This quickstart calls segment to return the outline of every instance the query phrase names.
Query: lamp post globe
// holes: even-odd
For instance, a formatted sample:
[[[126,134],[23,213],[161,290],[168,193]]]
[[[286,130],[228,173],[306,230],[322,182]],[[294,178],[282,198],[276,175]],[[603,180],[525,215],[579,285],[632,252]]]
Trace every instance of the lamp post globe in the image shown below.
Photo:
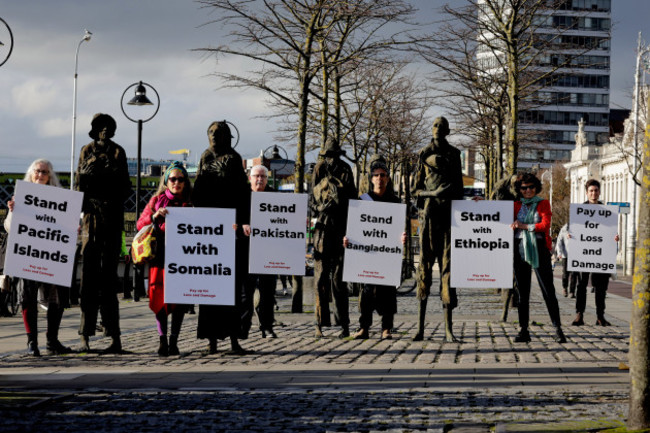
[[[149,84],[142,81],[139,81],[128,86],[122,94],[120,105],[123,113],[127,119],[138,124],[137,158],[136,171],[136,188],[135,211],[135,221],[139,218],[140,204],[141,170],[142,131],[142,124],[149,121],[158,113],[160,106],[160,98],[156,89]],[[128,115],[124,106],[124,100],[127,92],[135,86],[135,94],[127,103],[127,105],[138,106],[155,105],[156,107],[153,113],[148,117],[144,119],[136,119]],[[147,88],[152,89],[156,96],[156,102],[155,104],[146,96]]]

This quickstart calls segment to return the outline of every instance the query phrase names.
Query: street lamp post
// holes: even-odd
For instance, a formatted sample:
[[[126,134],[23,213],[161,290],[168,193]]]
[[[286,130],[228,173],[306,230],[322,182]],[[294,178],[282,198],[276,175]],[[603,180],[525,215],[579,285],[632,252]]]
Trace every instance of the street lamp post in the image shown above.
[[[6,55],[0,63],[0,66],[4,65],[9,58],[13,50],[14,45],[14,41],[13,36],[11,29],[4,19],[0,18],[0,20],[5,27],[7,28],[9,37],[8,47],[8,51]],[[0,42],[0,46],[7,46],[1,40]]]
[[[78,59],[80,47],[83,42],[90,41],[92,35],[93,34],[86,29],[83,37],[77,47],[75,57],[75,67],[73,83],[73,102],[72,125],[71,153],[70,172],[70,189],[74,190],[74,176],[75,154],[76,119],[77,101],[77,89],[78,67]]]
[[[126,118],[138,124],[137,160],[136,187],[135,220],[139,218],[140,200],[141,168],[142,129],[142,124],[152,119],[157,113],[160,107],[160,100],[159,95],[155,88],[149,84],[141,81],[140,82],[129,85],[125,90],[121,98],[121,108]],[[156,108],[152,115],[145,119],[134,119],[127,114],[124,108],[124,98],[128,90],[133,87],[136,87],[135,92],[135,96],[127,102],[127,105],[143,106],[148,105],[155,105],[146,97],[146,86],[153,90],[156,95],[157,101]]]
[[[635,263],[637,212],[637,208],[638,186],[636,182],[637,174],[639,169],[638,158],[638,139],[639,106],[640,88],[639,84],[641,67],[641,60],[643,56],[650,52],[650,47],[642,48],[642,41],[641,32],[639,32],[636,62],[634,98],[634,115],[633,136],[634,154],[633,152],[632,191],[632,198],[630,208],[630,212],[632,219],[629,238],[630,248],[626,253],[628,257],[628,261],[631,265],[628,272],[632,273],[634,269]]]

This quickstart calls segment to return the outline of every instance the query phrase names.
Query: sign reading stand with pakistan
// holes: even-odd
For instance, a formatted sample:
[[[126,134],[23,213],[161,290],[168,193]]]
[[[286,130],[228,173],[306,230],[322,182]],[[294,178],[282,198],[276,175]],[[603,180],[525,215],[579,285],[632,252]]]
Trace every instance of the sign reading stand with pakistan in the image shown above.
[[[4,274],[67,287],[71,286],[72,273],[75,262],[76,243],[83,197],[83,193],[50,186],[21,181],[17,181],[14,198],[15,204],[12,214],[5,261]]]
[[[401,241],[401,236],[404,230],[406,208],[404,204],[357,200],[350,200],[347,224],[347,231],[348,245],[345,251],[343,273],[343,281],[390,286],[399,286],[400,282],[403,248]]]
[[[509,227],[513,220],[513,201],[487,201],[457,200],[452,202],[451,253],[451,286],[463,288],[511,288],[513,284],[513,230]]]
[[[235,221],[235,209],[193,208],[170,207],[166,216],[165,233],[165,278],[164,303],[186,304],[235,305],[235,232],[233,228]]]
[[[251,205],[251,223],[249,273],[256,274],[305,275],[306,230],[307,212],[307,194],[285,194],[270,192],[252,192]]]
[[[568,240],[568,246],[567,271],[607,273],[616,273],[616,266],[617,244],[615,237],[617,233],[618,213],[618,207],[610,205],[588,204],[570,204],[569,231],[571,236]]]

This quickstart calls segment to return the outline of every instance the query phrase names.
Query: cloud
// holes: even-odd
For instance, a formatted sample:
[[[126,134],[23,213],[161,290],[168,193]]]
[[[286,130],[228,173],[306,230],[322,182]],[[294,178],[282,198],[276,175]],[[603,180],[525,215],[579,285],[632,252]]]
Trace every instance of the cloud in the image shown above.
[[[20,116],[25,117],[41,114],[42,113],[51,112],[54,107],[58,107],[63,97],[60,87],[53,80],[41,77],[35,77],[21,84],[15,85],[11,91],[14,108]]]

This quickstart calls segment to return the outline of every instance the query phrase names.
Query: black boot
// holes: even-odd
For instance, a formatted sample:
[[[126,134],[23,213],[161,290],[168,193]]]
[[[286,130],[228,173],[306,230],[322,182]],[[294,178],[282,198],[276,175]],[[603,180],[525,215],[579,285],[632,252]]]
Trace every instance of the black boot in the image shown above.
[[[36,335],[30,334],[28,334],[27,351],[28,354],[33,356],[36,357],[40,357],[40,352],[38,346],[37,338]]]
[[[209,338],[208,353],[208,354],[212,355],[217,353],[217,339],[215,338]]]
[[[67,354],[72,353],[72,349],[61,344],[58,338],[59,330],[64,309],[55,304],[50,304],[47,313],[47,323],[48,325],[46,335],[47,340],[46,347],[48,354],[55,355]]]
[[[171,356],[179,355],[180,353],[177,345],[178,337],[177,335],[171,335],[169,339],[169,347],[168,354]]]
[[[527,328],[522,328],[517,336],[514,341],[518,343],[526,343],[531,341],[531,340],[530,334]]]
[[[164,357],[168,356],[169,352],[169,350],[167,338],[165,335],[163,335],[159,337],[160,341],[159,345],[158,352],[157,352],[159,356]]]
[[[123,352],[122,349],[121,340],[120,336],[112,336],[112,342],[110,346],[103,351],[104,354],[120,354]]]
[[[561,328],[560,326],[556,327],[556,334],[554,338],[554,341],[558,343],[566,343],[566,338]]]

